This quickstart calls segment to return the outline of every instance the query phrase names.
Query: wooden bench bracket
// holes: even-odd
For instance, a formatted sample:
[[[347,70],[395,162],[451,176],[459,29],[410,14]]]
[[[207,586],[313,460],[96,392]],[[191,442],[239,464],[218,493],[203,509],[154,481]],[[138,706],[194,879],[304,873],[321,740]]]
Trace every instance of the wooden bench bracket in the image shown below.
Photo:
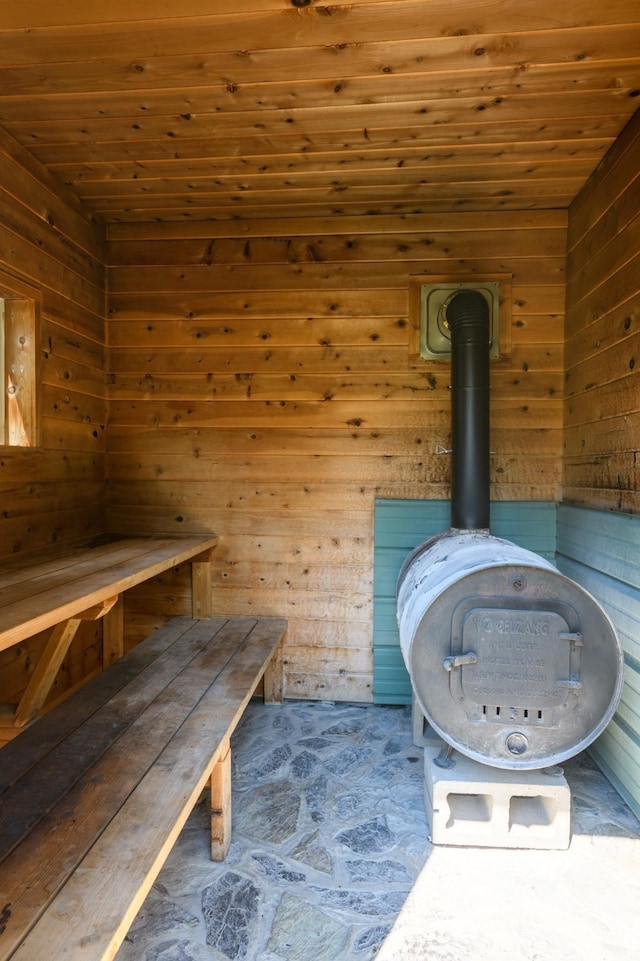
[[[45,647],[16,709],[13,726],[21,728],[35,719],[47,699],[61,665],[83,620],[96,620],[106,615],[114,606],[118,600],[118,595],[106,599],[80,613],[75,617],[62,622],[53,628]]]

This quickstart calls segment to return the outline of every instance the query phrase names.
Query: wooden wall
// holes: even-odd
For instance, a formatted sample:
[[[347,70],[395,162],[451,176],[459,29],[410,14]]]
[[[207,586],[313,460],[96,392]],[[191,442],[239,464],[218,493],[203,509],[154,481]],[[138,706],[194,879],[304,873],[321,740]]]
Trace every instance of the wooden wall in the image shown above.
[[[103,226],[94,224],[76,201],[14,142],[0,131],[0,295],[34,293],[39,303],[39,342],[34,346],[39,370],[39,444],[34,447],[1,447],[0,452],[0,558],[27,554],[33,550],[89,537],[104,530],[106,393],[105,376],[105,282]],[[0,702],[13,701],[24,685],[44,638],[39,637],[0,654]],[[58,690],[74,685],[85,672],[95,669],[94,624],[78,639],[59,679]]]
[[[80,204],[9,138],[0,131],[0,271],[10,285],[15,278],[15,290],[32,289],[41,296],[39,357],[41,380],[39,385],[40,444],[33,448],[3,447],[0,458],[0,557],[74,540],[104,529],[105,428],[106,414],[104,306],[105,302],[103,228],[92,223]]]
[[[568,237],[566,351],[567,358],[564,448],[564,500],[592,508],[640,513],[640,248],[640,115],[639,111],[570,209]]]
[[[566,216],[562,211],[545,212],[349,218],[110,226],[109,251],[110,426],[108,431],[109,525],[116,530],[132,525],[148,531],[216,530],[222,537],[215,558],[215,609],[224,613],[282,614],[290,619],[286,666],[287,696],[370,700],[372,676],[373,519],[375,498],[448,498],[449,458],[433,451],[449,442],[449,364],[411,361],[408,292],[411,276],[450,274],[461,280],[511,274],[509,354],[493,364],[492,497],[498,500],[557,500],[560,485]],[[186,609],[181,582],[165,577],[160,598],[139,591],[131,603],[141,622],[159,601],[166,614]]]
[[[564,496],[558,533],[559,567],[593,593],[610,614],[625,651],[625,685],[618,713],[592,750],[598,762],[635,811],[640,814],[640,474],[638,464],[640,445],[640,152],[640,111],[633,119],[569,210],[566,352],[567,361],[564,444]]]

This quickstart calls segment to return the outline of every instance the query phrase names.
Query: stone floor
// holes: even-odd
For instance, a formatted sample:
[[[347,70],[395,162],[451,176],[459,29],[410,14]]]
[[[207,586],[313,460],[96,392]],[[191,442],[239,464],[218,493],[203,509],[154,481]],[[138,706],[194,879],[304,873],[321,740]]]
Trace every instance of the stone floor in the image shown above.
[[[572,841],[569,851],[513,851],[473,848],[435,847],[429,843],[424,804],[422,751],[412,745],[410,712],[406,708],[290,701],[281,706],[252,702],[233,739],[234,829],[227,861],[219,865],[209,860],[207,797],[197,805],[118,954],[117,961],[364,961],[377,957],[381,961],[498,961],[640,961],[640,823],[585,755],[563,765],[572,791]]]

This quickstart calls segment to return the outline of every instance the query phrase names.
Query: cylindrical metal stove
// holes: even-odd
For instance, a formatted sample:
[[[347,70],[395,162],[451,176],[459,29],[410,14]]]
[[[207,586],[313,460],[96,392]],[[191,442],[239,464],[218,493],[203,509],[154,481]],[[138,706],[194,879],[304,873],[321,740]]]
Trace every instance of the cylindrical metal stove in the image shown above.
[[[435,731],[450,745],[467,756],[498,768],[533,769],[556,764],[584,749],[600,734],[613,715],[621,693],[623,654],[609,618],[592,596],[538,555],[488,533],[451,531],[426,543],[407,559],[399,578],[397,600],[401,646],[419,708]]]
[[[452,342],[452,528],[419,546],[404,562],[397,584],[397,612],[401,646],[419,710],[446,743],[472,759],[500,768],[534,769],[557,764],[588,746],[602,731],[616,710],[623,684],[623,651],[610,620],[595,598],[540,556],[492,535],[489,530],[489,321],[487,304],[480,293],[467,289],[455,295],[447,310]]]

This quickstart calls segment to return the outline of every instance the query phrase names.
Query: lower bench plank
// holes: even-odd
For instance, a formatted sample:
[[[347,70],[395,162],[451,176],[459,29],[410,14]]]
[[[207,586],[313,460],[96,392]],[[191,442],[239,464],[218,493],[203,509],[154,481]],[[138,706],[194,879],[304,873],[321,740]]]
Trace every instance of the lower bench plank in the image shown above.
[[[59,804],[90,769],[99,778],[102,770],[97,766],[112,747],[115,751],[105,763],[105,771],[118,753],[134,748],[163,704],[157,701],[187,666],[203,651],[214,635],[218,640],[205,682],[213,681],[233,651],[236,638],[234,633],[227,639],[219,634],[228,622],[222,618],[198,625],[185,618],[173,620],[104,674],[97,677],[85,688],[27,731],[1,751],[3,792],[0,796],[0,860],[28,835],[39,821]],[[138,767],[145,763],[146,755],[132,754],[129,776],[134,785]],[[158,750],[152,742],[149,746],[148,764],[153,762]],[[164,733],[158,728],[158,738]]]
[[[286,624],[281,619],[232,619],[216,625],[212,642],[202,645],[206,621],[183,619],[176,650],[192,642],[196,651],[183,669],[170,680],[163,673],[167,652],[154,660],[87,721],[93,738],[98,727],[118,727],[119,711],[138,713],[132,721],[130,713],[116,739],[66,791],[37,824],[25,824],[22,839],[8,839],[10,852],[0,866],[0,915],[5,918],[0,944],[0,958],[30,961],[44,957],[63,957],[69,961],[112,959],[207,781],[213,785],[212,854],[223,857],[229,842],[230,816],[230,736],[282,639]],[[78,743],[75,729],[42,760],[51,766],[71,753],[68,741]],[[140,699],[154,674],[162,675],[164,686],[140,713]],[[41,768],[36,765],[23,773],[22,778],[34,780]],[[127,663],[129,655],[112,669]]]
[[[47,715],[46,723],[37,723],[21,732],[19,742],[7,744],[2,751],[0,769],[0,805],[4,792],[31,768],[40,763],[45,756],[52,753],[77,728],[91,716],[96,715],[126,687],[131,684],[161,656],[167,669],[166,653],[171,647],[176,657],[177,641],[189,629],[189,637],[185,642],[187,646],[186,658],[192,657],[195,650],[193,624],[188,618],[172,618],[133,649],[106,672],[95,677]],[[228,618],[220,617],[207,620],[200,647],[223,626]],[[2,821],[0,821],[0,862],[3,856],[1,839]],[[149,680],[141,679],[139,683],[144,691]],[[131,698],[135,688],[131,687],[125,696]],[[102,719],[101,726],[109,722]]]

